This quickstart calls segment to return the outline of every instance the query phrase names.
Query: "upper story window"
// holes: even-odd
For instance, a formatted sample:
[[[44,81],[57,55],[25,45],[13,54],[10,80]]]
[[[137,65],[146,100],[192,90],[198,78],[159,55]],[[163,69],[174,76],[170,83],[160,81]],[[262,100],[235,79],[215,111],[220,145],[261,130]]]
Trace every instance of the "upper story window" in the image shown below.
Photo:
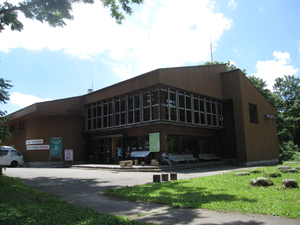
[[[24,122],[20,122],[19,125],[19,130],[23,130],[24,128]]]
[[[257,105],[256,105],[249,103],[249,111],[250,123],[254,123],[258,124],[258,116],[257,109]]]
[[[12,125],[10,127],[10,132],[14,132],[14,127],[16,126]]]
[[[223,127],[222,104],[219,100],[213,99],[197,94],[164,85],[158,85],[156,86],[152,86],[136,91],[128,93],[87,105],[85,113],[84,130],[87,131],[107,129],[117,127],[157,121],[163,121],[181,123],[203,126],[219,127]]]

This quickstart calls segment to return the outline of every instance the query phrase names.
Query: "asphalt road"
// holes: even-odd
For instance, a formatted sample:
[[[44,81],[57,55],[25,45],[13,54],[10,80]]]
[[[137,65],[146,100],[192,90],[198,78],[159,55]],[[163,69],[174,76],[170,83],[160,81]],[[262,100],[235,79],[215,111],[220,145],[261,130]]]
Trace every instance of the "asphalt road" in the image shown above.
[[[166,205],[128,201],[106,196],[103,194],[103,190],[126,186],[138,185],[152,182],[154,173],[150,172],[125,172],[111,171],[99,169],[75,168],[7,168],[5,173],[9,176],[21,179],[25,183],[47,193],[54,194],[65,200],[73,204],[91,208],[97,211],[108,214],[130,216],[134,220],[157,224],[183,224],[228,225],[232,224],[237,225],[300,225],[300,220],[287,219],[279,217],[253,214],[225,213],[199,209],[171,209]],[[241,169],[236,167],[222,167],[220,168],[199,169],[176,171],[179,179],[185,179],[203,176],[207,176]]]

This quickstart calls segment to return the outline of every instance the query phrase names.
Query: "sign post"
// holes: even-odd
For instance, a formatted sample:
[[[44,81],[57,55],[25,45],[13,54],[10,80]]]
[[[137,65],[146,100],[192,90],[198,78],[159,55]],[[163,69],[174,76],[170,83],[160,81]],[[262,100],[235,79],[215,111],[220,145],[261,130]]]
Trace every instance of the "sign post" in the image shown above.
[[[64,161],[66,162],[70,162],[71,161],[73,165],[73,149],[65,149],[64,152]]]
[[[150,152],[159,152],[160,150],[160,133],[150,133],[149,136],[150,148]]]
[[[62,137],[51,137],[50,140],[50,146],[49,163],[50,166],[50,159],[53,158],[61,158],[61,165],[62,163]]]

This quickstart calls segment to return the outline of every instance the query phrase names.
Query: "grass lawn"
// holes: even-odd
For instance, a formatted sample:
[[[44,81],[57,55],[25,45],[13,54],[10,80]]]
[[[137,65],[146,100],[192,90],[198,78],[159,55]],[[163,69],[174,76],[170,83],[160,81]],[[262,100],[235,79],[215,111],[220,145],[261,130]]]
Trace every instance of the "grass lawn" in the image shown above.
[[[20,224],[24,225],[29,224],[76,224],[80,225],[87,224],[109,224],[113,225],[118,224],[137,224],[146,224],[135,221],[130,221],[129,219],[119,216],[115,216],[99,213],[94,210],[69,204],[65,201],[53,195],[47,194],[33,188],[23,183],[18,179],[2,176],[0,179],[0,225],[13,224]]]
[[[247,176],[236,176],[234,172],[211,176],[160,183],[154,183],[137,186],[106,190],[106,194],[135,201],[145,201],[168,204],[175,208],[177,207],[190,208],[200,208],[228,212],[233,212],[254,213],[281,216],[291,218],[295,218],[300,219],[300,188],[291,189],[282,187],[282,183],[283,179],[296,179],[300,187],[300,170],[296,173],[280,173],[282,177],[269,177],[274,182],[274,186],[264,187],[253,187],[249,184],[251,179],[259,177],[266,177],[265,173],[252,173]],[[265,172],[281,172],[275,167],[263,167],[259,169]],[[289,164],[293,169],[300,165],[300,164]]]

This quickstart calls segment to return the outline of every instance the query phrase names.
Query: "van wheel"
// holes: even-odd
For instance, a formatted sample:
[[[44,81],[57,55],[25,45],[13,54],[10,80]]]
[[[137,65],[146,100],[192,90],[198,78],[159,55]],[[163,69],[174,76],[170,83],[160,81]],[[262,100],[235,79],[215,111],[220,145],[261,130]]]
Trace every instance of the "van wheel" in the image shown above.
[[[11,167],[17,167],[18,166],[18,162],[14,161],[12,162],[11,163]]]

